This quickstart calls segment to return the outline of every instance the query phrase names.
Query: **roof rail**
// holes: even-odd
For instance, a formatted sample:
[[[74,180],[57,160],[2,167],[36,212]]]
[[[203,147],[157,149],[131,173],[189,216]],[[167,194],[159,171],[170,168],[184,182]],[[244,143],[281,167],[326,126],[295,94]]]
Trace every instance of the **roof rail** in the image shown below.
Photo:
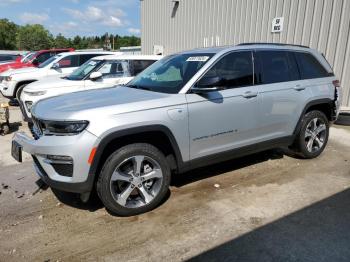
[[[310,47],[303,45],[292,44],[276,43],[270,43],[256,42],[258,43],[251,42],[253,43],[242,43],[238,44],[238,46],[255,45],[268,45],[285,46],[293,46],[306,48],[310,48]]]

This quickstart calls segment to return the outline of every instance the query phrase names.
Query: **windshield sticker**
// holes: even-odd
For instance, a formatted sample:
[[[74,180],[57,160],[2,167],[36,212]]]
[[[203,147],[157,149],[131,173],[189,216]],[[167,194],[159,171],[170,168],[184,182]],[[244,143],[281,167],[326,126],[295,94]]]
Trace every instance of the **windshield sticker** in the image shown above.
[[[208,60],[209,58],[209,56],[193,56],[195,57],[190,57],[185,61],[196,62],[204,62]]]
[[[152,81],[156,81],[157,79],[157,75],[154,73],[152,73],[150,77]]]

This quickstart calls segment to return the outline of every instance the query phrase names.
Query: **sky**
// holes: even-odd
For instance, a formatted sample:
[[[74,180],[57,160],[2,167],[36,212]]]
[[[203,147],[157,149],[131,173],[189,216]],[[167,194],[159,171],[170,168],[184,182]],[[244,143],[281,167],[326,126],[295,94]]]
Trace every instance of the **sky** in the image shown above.
[[[54,35],[61,33],[68,38],[76,35],[85,36],[103,35],[105,32],[122,35],[134,35],[139,36],[140,32],[140,0],[0,0],[0,18],[6,18],[20,25],[31,24],[41,24]]]

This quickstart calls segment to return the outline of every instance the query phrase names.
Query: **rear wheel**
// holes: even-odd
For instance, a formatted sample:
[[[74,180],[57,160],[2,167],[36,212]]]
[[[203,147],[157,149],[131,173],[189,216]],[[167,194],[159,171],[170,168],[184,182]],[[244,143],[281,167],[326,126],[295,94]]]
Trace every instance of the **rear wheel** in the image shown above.
[[[295,141],[295,148],[297,152],[301,157],[309,159],[314,158],[320,155],[323,151],[328,141],[329,131],[329,122],[327,118],[324,113],[315,110],[307,113],[303,118],[301,127]]]
[[[121,216],[131,216],[149,211],[158,206],[167,193],[170,182],[170,169],[164,156],[157,148],[149,144],[138,143],[125,146],[113,153],[107,160],[102,170],[97,183],[97,193],[107,209],[114,214]]]

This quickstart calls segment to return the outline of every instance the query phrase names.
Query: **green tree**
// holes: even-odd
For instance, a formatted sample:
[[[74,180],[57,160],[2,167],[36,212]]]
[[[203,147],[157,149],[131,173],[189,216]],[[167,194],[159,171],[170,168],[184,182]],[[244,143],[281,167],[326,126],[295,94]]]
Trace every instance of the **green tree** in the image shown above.
[[[36,24],[34,25],[26,25],[19,28],[16,40],[17,40],[17,48],[20,50],[34,50],[47,49],[52,47],[53,43],[53,38],[49,31],[45,29],[42,25]]]
[[[18,28],[18,26],[12,22],[6,19],[0,19],[0,49],[10,50],[14,50],[16,47],[16,41],[15,41]]]
[[[54,47],[57,48],[67,48],[71,47],[72,44],[70,40],[66,38],[61,34],[58,34],[55,39],[54,42]]]

